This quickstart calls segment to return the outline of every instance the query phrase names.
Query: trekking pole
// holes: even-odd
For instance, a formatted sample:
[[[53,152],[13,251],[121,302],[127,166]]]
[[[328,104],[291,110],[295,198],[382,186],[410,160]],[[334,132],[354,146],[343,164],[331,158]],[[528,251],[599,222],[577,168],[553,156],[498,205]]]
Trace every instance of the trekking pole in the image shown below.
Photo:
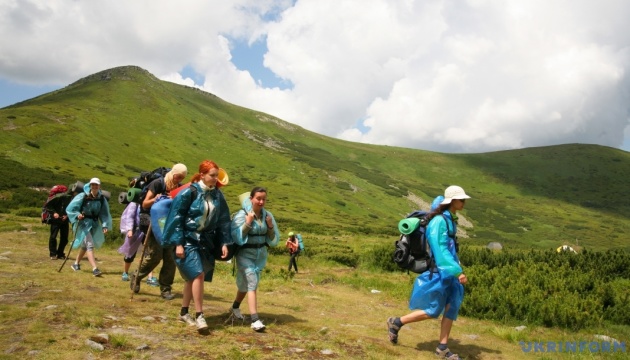
[[[150,223],[143,243],[143,249],[139,264],[135,274],[133,277],[133,285],[131,291],[131,295],[130,300],[132,302],[135,291],[136,286],[138,285],[139,277],[139,271],[142,265],[148,245],[149,236],[151,233],[151,225]]]
[[[59,272],[61,271],[65,264],[68,259],[73,247],[76,240],[76,234],[73,229],[73,240],[66,256],[58,271]]]

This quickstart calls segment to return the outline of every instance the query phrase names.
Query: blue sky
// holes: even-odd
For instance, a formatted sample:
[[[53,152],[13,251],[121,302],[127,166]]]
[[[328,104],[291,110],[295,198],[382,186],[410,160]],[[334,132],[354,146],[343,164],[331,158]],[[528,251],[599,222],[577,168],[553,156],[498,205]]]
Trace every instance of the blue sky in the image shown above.
[[[446,152],[481,152],[570,143],[596,144],[630,150],[630,26],[626,15],[630,12],[630,2],[613,0],[495,1],[458,1],[404,2],[385,0],[236,0],[228,2],[213,0],[189,0],[184,5],[165,0],[140,0],[113,7],[103,2],[71,2],[60,0],[0,1],[0,108],[65,86],[85,76],[116,66],[135,65],[164,80],[201,88],[235,104],[262,111],[315,132],[345,140]]]

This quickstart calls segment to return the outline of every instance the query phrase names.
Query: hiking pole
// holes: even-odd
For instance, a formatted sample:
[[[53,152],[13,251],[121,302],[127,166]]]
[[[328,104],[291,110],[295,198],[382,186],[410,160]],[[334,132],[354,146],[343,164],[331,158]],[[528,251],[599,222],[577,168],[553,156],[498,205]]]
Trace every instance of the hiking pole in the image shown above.
[[[68,259],[73,247],[76,240],[76,234],[73,229],[73,240],[66,256],[58,271],[59,272],[61,271],[65,264]]]
[[[131,293],[130,300],[132,302],[135,291],[136,286],[138,285],[139,277],[139,272],[143,262],[145,256],[150,234],[151,234],[151,223],[149,223],[149,225],[143,244],[143,249],[139,264],[135,274],[133,277],[133,285],[131,289]]]

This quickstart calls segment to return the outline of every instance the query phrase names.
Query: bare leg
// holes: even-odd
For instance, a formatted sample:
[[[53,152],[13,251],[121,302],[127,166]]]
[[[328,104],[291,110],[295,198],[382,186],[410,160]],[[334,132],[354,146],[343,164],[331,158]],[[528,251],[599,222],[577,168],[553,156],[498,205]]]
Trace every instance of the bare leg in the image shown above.
[[[82,259],[84,256],[86,252],[86,250],[82,248],[80,249],[75,261],[75,264],[79,264]]]
[[[247,293],[246,292],[242,292],[238,291],[237,292],[235,299],[235,302],[241,303],[244,299]]]
[[[192,288],[192,294],[195,305],[196,312],[203,312],[203,306],[204,284],[204,274],[203,272],[193,280],[191,284]]]
[[[257,312],[257,299],[256,295],[257,291],[255,290],[253,291],[249,291],[247,292],[248,304],[248,308],[250,312],[250,314],[256,314]]]
[[[406,324],[413,322],[422,321],[431,318],[425,311],[421,310],[417,310],[402,317],[400,319],[403,325]]]
[[[94,270],[95,269],[97,268],[97,263],[96,265],[94,253],[92,250],[88,250],[87,252],[87,256],[88,260]]]
[[[190,304],[192,297],[192,287],[193,281],[186,281],[184,285],[182,299],[182,307],[188,308]]]

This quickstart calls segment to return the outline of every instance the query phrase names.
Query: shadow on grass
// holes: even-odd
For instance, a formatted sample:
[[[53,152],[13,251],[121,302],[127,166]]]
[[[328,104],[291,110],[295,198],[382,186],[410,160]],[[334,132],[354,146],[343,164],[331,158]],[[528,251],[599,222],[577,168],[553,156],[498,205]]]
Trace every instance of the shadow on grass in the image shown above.
[[[501,354],[501,351],[494,349],[490,349],[482,346],[471,344],[461,344],[458,340],[450,339],[449,342],[449,348],[452,352],[457,354],[461,357],[468,360],[477,360],[482,358],[481,354]],[[435,352],[438,342],[437,338],[435,341],[420,343],[417,344],[415,348],[418,350],[428,352],[432,354]]]

